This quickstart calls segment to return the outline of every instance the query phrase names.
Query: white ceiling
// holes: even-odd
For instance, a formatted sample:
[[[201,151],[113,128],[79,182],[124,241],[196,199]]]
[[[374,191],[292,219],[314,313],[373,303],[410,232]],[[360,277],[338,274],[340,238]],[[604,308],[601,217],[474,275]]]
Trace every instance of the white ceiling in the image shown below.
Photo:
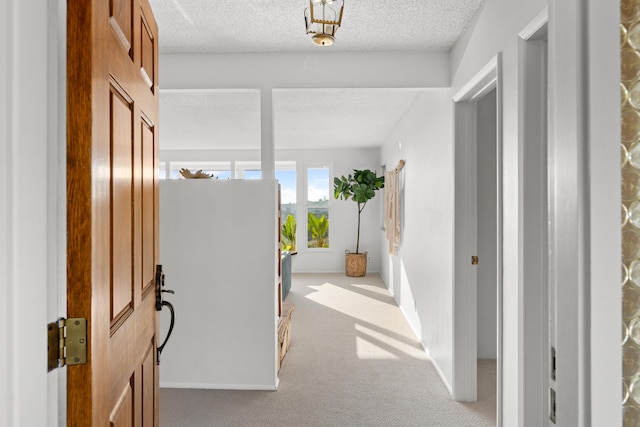
[[[260,149],[261,130],[260,125],[260,94],[258,90],[252,91],[206,90],[199,91],[187,90],[166,91],[160,90],[160,121],[161,125],[160,142],[160,149],[213,149],[217,148],[242,149]]]
[[[273,52],[316,51],[323,48],[312,44],[305,33],[304,10],[309,4],[304,0],[150,0],[160,30],[161,42],[159,51],[169,53]],[[336,36],[337,41],[330,49],[337,51],[400,51],[411,50],[448,51],[483,4],[485,0],[345,0],[343,23]]]
[[[303,13],[309,2],[302,0],[273,1],[268,0],[150,0],[159,28],[161,53],[238,53],[269,52],[313,52],[323,48],[338,51],[413,51],[440,52],[449,51],[486,0],[409,0],[345,1],[343,24],[336,36],[335,45],[328,47],[316,47],[305,33]],[[416,97],[420,90],[394,89],[293,89],[275,91],[273,95],[275,148],[356,147],[380,145]],[[258,91],[209,90],[205,91],[162,91],[160,97],[161,149],[231,149],[260,148],[260,100]],[[328,105],[332,107],[319,114],[320,107]]]
[[[275,89],[273,95],[274,140],[278,149],[366,147],[379,146],[421,91],[420,89]],[[261,133],[260,120],[260,95],[258,91],[206,90],[167,90],[160,93],[161,148],[165,150],[190,149],[206,150],[215,148],[240,149],[259,149]]]
[[[347,147],[368,147],[381,145],[387,136],[419,94],[420,90],[416,89],[303,89],[275,90],[273,95],[274,115],[274,133],[278,148],[323,147],[329,149]]]

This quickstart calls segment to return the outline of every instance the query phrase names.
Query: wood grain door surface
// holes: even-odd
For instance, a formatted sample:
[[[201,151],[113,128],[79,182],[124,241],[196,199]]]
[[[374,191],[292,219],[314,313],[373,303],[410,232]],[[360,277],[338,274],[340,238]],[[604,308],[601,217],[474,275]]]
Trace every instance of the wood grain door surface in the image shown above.
[[[154,279],[158,255],[158,30],[148,0],[88,0],[68,2],[67,184],[68,258],[68,316],[88,318],[88,364],[68,367],[68,426],[158,426],[158,367],[156,363],[156,348],[158,344],[158,315],[155,310]]]

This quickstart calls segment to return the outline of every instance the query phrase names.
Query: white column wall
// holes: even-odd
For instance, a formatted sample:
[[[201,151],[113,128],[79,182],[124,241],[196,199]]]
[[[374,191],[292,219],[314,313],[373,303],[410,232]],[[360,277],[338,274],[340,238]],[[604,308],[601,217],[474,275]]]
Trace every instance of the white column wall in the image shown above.
[[[166,288],[174,290],[175,294],[165,294],[165,299],[174,305],[176,317],[175,329],[161,356],[160,383],[162,387],[189,388],[275,390],[278,386],[277,369],[277,217],[277,186],[274,180],[187,180],[161,181],[160,186],[160,260],[166,276]],[[163,338],[168,330],[169,314],[163,309],[161,328]]]

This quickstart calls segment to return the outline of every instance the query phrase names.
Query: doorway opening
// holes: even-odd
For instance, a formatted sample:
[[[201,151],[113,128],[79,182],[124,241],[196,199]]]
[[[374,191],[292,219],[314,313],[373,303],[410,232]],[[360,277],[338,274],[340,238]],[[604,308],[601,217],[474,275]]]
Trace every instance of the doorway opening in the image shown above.
[[[477,253],[478,258],[477,271],[477,323],[478,399],[484,399],[489,396],[495,397],[496,383],[497,335],[497,285],[498,281],[497,258],[497,196],[498,192],[497,181],[496,145],[497,141],[497,108],[496,89],[494,88],[477,101],[477,151],[476,155],[477,221]]]
[[[454,96],[454,149],[455,174],[454,263],[453,378],[452,390],[454,399],[460,401],[476,401],[478,397],[478,358],[495,358],[496,422],[501,426],[502,318],[502,121],[500,54],[498,54]]]

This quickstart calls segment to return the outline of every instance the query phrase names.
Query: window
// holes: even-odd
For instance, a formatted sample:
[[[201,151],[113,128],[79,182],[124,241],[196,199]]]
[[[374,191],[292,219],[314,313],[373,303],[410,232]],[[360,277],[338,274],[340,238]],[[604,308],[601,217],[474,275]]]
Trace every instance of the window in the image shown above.
[[[261,166],[260,162],[250,162],[240,161],[236,163],[236,179],[261,179]]]
[[[307,223],[307,248],[329,248],[329,224],[330,216],[329,195],[330,169],[325,165],[320,167],[309,167],[307,170],[307,201],[306,205]]]
[[[160,161],[159,164],[159,179],[161,180],[163,180],[167,179],[166,162]]]
[[[244,170],[243,173],[243,179],[261,179],[261,170]]]
[[[281,192],[281,237],[282,249],[286,251],[297,252],[297,226],[296,203],[297,196],[296,191],[296,167],[295,162],[276,162],[275,176],[280,184]]]

